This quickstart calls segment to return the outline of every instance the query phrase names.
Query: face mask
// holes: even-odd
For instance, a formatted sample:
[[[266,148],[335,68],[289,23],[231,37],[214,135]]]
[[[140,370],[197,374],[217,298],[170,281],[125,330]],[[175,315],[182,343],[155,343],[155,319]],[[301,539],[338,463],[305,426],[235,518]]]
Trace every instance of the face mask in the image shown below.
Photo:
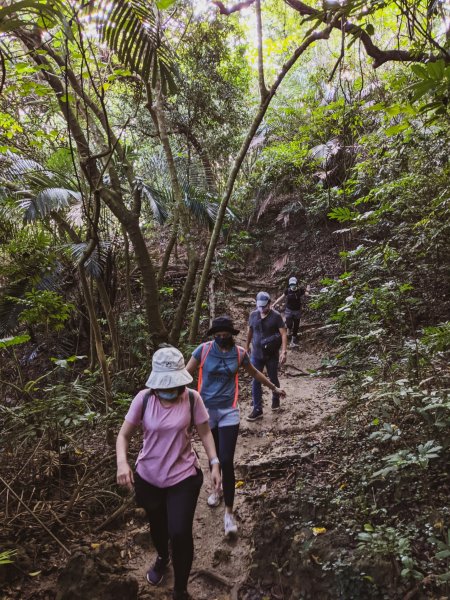
[[[224,348],[231,347],[233,344],[233,340],[231,336],[229,337],[224,338],[216,335],[214,339],[215,341],[219,347]]]
[[[157,394],[160,399],[163,400],[170,402],[174,402],[178,397],[180,392],[179,393],[179,389],[175,389],[177,390],[157,390]]]
[[[289,286],[292,291],[296,291],[297,290],[297,286],[295,285],[291,285]]]
[[[269,311],[271,306],[267,305],[263,307],[258,307],[259,312],[262,314],[267,314]]]

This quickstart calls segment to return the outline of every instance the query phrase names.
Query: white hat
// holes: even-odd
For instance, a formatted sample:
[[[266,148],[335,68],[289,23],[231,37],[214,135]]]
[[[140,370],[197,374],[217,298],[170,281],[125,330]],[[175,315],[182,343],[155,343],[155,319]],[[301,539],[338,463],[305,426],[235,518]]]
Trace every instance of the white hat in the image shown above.
[[[174,347],[166,347],[158,350],[154,353],[152,361],[152,370],[146,384],[147,387],[153,389],[165,389],[174,388],[191,383],[193,379],[186,369],[184,359],[182,353]]]
[[[298,282],[296,277],[291,277],[289,280],[288,284],[291,285],[296,285]]]

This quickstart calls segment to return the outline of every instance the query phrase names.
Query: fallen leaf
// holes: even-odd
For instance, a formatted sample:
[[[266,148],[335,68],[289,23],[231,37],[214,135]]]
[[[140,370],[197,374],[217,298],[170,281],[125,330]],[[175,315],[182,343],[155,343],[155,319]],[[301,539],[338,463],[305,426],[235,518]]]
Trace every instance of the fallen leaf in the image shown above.
[[[91,547],[92,549],[96,549],[100,547],[101,544],[99,543],[91,543]]]
[[[29,573],[28,575],[32,577],[33,577],[37,576],[41,574],[41,573],[40,569],[39,571]]]
[[[316,536],[326,533],[326,528],[322,527],[313,527],[312,530],[313,534]]]
[[[236,482],[235,487],[237,489],[245,485],[245,482],[241,480],[240,480]]]

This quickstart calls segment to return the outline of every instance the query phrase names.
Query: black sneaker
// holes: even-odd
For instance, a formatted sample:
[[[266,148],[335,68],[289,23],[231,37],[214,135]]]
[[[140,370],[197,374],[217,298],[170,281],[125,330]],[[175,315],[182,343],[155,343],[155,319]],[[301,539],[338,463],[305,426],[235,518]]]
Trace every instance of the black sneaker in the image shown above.
[[[171,561],[170,558],[164,558],[157,556],[156,560],[152,568],[147,572],[146,577],[148,583],[155,586],[159,585],[162,581],[169,565]]]
[[[172,598],[174,599],[172,600],[192,600],[192,598],[186,590],[182,591],[178,591],[174,590]]]
[[[273,399],[272,402],[272,411],[276,411],[280,410],[280,400],[278,399]]]
[[[259,410],[253,409],[251,413],[246,417],[246,420],[251,421],[255,421],[255,420],[263,418],[263,414],[262,410]]]

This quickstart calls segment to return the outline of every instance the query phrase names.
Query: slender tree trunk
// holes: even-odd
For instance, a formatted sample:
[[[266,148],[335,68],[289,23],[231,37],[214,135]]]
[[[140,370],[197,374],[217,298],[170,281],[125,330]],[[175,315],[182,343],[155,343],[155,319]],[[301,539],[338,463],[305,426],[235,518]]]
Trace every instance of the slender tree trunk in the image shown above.
[[[129,244],[128,235],[124,226],[121,226],[124,243],[125,272],[126,277],[125,286],[127,302],[127,307],[130,312],[132,308],[132,299],[130,283],[131,270],[130,267],[130,259]]]
[[[189,263],[189,267],[186,279],[184,284],[182,296],[175,315],[171,331],[169,337],[170,344],[176,345],[178,344],[183,323],[189,303],[189,302],[195,283],[196,276],[200,262],[200,258],[192,252],[191,253]]]
[[[80,280],[84,295],[92,329],[97,357],[101,368],[105,397],[105,413],[107,414],[111,407],[112,401],[111,384],[109,371],[106,356],[104,350],[101,332],[97,319],[94,302],[84,268],[80,265],[78,269]]]
[[[319,39],[328,38],[335,23],[331,23],[323,30],[312,34],[298,47],[289,60],[285,63],[273,85],[261,101],[259,109],[254,118],[247,135],[243,142],[230,172],[226,186],[225,193],[220,204],[213,231],[209,243],[203,268],[198,287],[190,331],[189,340],[191,344],[195,343],[198,331],[202,303],[204,294],[207,284],[215,251],[219,238],[229,201],[231,197],[236,179],[251,142],[264,117],[270,103],[278,88],[286,75],[304,51],[314,42]]]
[[[105,312],[106,317],[111,338],[112,351],[115,362],[116,369],[120,369],[120,348],[118,331],[114,314],[110,299],[104,283],[102,279],[98,277],[95,281],[102,306]]]
[[[175,245],[177,241],[178,233],[178,219],[176,218],[172,226],[172,232],[169,239],[164,253],[162,262],[159,269],[157,283],[158,281],[158,287],[161,287],[164,281],[165,274],[167,270],[172,252]]]
[[[158,290],[155,273],[152,262],[149,255],[145,240],[139,225],[138,218],[136,220],[127,224],[127,232],[134,249],[135,256],[143,279],[143,289],[144,301],[147,319],[150,324],[151,335],[154,346],[167,340],[167,332],[160,316],[159,309],[159,301]]]

